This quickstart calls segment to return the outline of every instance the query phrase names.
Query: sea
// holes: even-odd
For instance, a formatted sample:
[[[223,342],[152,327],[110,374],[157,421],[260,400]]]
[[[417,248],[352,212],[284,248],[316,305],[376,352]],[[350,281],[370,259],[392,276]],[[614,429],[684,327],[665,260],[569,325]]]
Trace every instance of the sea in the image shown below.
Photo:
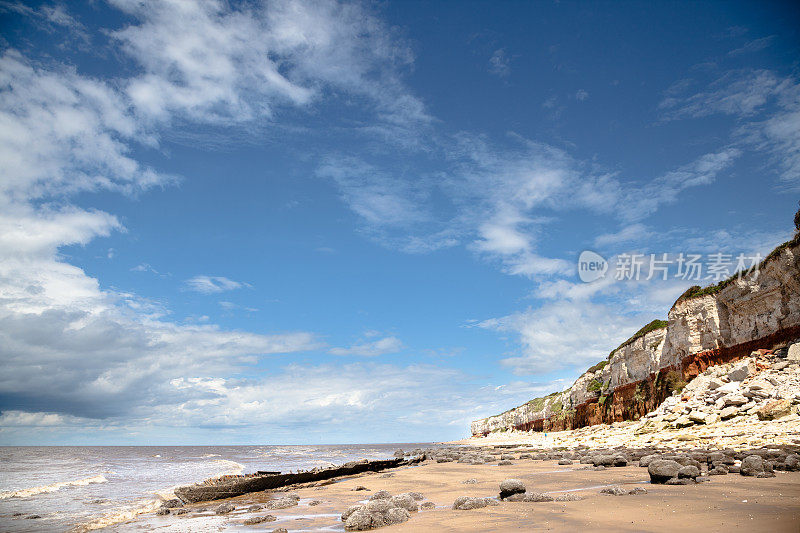
[[[58,532],[115,531],[141,514],[154,511],[164,499],[174,497],[172,492],[176,487],[227,474],[251,473],[260,470],[285,472],[339,464],[358,459],[383,459],[392,457],[397,448],[407,450],[436,446],[430,443],[398,443],[369,445],[257,446],[156,446],[0,447],[0,531],[9,533],[24,532]]]

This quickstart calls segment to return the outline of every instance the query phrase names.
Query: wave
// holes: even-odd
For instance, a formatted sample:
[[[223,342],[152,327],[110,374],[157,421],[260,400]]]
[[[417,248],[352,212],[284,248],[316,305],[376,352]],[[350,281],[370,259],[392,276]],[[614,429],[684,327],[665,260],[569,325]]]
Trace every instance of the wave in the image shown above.
[[[101,516],[79,525],[70,530],[73,533],[83,533],[108,527],[115,524],[131,520],[140,514],[153,512],[161,506],[162,499],[151,499],[153,500],[141,501],[131,505],[116,509]]]
[[[220,465],[224,467],[225,469],[213,475],[212,474],[212,478],[217,477],[228,475],[236,475],[241,474],[244,469],[244,465],[234,461],[223,459],[213,460],[213,462]]]
[[[209,453],[207,454],[202,455],[202,458],[206,458],[217,457],[221,456],[219,454]]]
[[[72,481],[59,482],[48,485],[0,493],[0,499],[15,498],[23,498],[33,496],[38,494],[54,492],[66,487],[73,486],[85,486],[94,483],[104,483],[108,481],[103,474],[91,477]]]

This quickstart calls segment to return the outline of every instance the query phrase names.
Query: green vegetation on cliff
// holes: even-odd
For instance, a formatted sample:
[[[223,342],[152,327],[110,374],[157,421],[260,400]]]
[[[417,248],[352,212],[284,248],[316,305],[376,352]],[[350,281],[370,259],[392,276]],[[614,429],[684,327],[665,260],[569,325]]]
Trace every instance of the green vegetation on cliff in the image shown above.
[[[652,331],[659,329],[665,328],[668,326],[668,322],[664,320],[657,319],[652,321],[643,327],[639,330],[632,336],[628,339],[622,343],[615,349],[610,352],[608,359],[612,358],[612,354],[624,346],[634,341]]]

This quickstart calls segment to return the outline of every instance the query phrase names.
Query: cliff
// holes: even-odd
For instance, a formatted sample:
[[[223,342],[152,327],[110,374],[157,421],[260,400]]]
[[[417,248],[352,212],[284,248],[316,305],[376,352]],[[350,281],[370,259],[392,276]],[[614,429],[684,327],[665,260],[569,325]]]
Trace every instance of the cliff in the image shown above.
[[[602,361],[585,372],[565,391],[535,399],[501,414],[471,422],[472,435],[485,435],[491,432],[513,429],[525,431],[555,431],[577,428],[595,424],[637,419],[658,406],[662,401],[710,366],[729,362],[748,355],[756,349],[770,349],[800,337],[800,236],[775,249],[761,264],[757,276],[736,276],[708,288],[692,287],[677,300],[669,311],[667,321],[653,321],[611,353],[607,361]]]

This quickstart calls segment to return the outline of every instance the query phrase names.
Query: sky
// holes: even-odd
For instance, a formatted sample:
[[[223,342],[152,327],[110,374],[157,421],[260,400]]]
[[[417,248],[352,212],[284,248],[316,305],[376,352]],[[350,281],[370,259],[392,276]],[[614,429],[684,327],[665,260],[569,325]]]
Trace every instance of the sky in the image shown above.
[[[83,3],[1,1],[0,11],[0,444],[295,444],[438,441],[468,436],[469,422],[565,387],[648,321],[665,318],[673,302],[688,286],[710,284],[752,263],[791,236],[800,187],[800,8],[791,2],[417,2],[97,0]],[[582,281],[578,258],[592,257],[603,275],[593,282]]]

